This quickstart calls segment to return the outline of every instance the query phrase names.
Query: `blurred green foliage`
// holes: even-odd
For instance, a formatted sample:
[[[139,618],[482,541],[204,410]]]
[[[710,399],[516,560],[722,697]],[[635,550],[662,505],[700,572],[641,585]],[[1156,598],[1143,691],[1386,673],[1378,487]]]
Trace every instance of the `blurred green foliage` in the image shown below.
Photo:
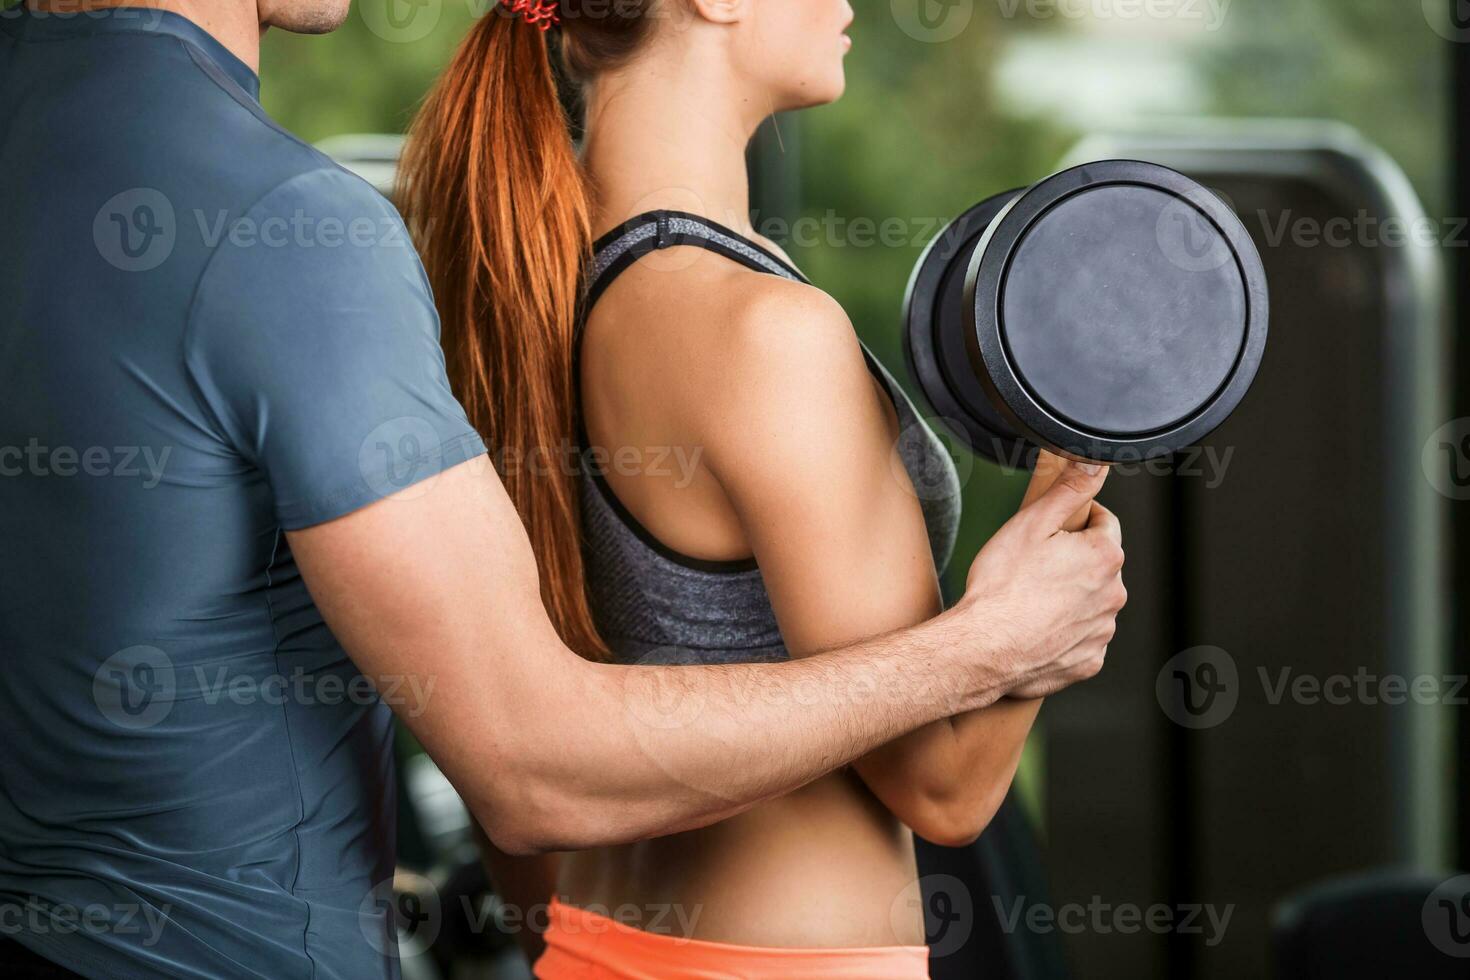
[[[482,0],[357,0],[346,25],[328,37],[305,37],[272,30],[263,41],[261,72],[263,106],[287,128],[310,141],[345,133],[395,133],[405,131],[418,104],[478,12],[487,8]],[[418,26],[403,34],[383,27],[411,14]],[[402,7],[407,12],[389,20],[388,11]]]

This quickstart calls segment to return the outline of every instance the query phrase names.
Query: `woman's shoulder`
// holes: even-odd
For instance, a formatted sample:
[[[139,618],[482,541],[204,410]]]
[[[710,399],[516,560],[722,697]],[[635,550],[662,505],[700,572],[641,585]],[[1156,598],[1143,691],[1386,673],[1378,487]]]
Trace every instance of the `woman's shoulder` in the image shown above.
[[[728,276],[711,295],[704,328],[709,333],[703,345],[711,357],[706,367],[727,374],[731,383],[719,385],[733,393],[759,391],[783,382],[798,381],[805,386],[818,386],[828,380],[866,372],[860,346],[850,318],[837,300],[812,284],[742,269]]]
[[[849,316],[833,297],[811,284],[741,269],[724,282],[703,315],[697,353],[682,364],[684,406],[704,423],[699,428],[713,442],[732,441],[747,450],[770,449],[783,440],[804,443],[820,432],[842,431],[850,420],[866,426],[874,420],[875,391],[863,352]]]
[[[699,248],[681,246],[666,250],[631,267],[613,284],[588,323],[599,341],[637,350],[640,358],[667,359],[691,370],[731,371],[767,365],[770,359],[816,361],[861,353],[850,318],[835,299],[812,284],[750,269]],[[595,329],[605,315],[609,329]]]
[[[723,305],[728,311],[729,339],[739,348],[749,348],[752,354],[758,353],[768,342],[783,341],[800,349],[821,350],[829,345],[847,346],[856,344],[856,335],[850,319],[839,302],[828,293],[808,283],[740,268],[723,283]]]
[[[597,373],[626,391],[657,389],[660,406],[682,422],[679,429],[698,439],[720,442],[734,434],[772,439],[804,427],[804,419],[835,424],[832,413],[868,415],[873,392],[870,374],[851,320],[836,299],[811,284],[746,268],[706,251],[690,249],[686,257],[671,249],[660,254],[664,263],[639,263],[628,270],[601,301],[608,322],[592,323],[585,343],[595,349],[603,367]]]

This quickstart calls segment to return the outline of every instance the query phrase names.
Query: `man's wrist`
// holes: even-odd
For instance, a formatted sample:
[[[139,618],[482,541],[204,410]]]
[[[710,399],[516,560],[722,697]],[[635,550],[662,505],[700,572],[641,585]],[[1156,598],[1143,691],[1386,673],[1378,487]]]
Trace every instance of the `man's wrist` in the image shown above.
[[[1004,697],[1019,681],[1011,658],[998,638],[994,614],[981,598],[967,594],[940,618],[933,621],[933,625],[941,630],[943,649],[951,668],[954,697],[953,714],[959,714],[987,707]]]

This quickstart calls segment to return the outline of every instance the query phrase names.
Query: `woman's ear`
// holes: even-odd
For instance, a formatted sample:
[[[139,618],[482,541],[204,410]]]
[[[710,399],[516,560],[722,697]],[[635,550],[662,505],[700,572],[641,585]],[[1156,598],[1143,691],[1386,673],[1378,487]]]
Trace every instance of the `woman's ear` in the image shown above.
[[[712,23],[721,24],[731,24],[738,23],[746,17],[750,6],[753,0],[686,0],[696,16]]]

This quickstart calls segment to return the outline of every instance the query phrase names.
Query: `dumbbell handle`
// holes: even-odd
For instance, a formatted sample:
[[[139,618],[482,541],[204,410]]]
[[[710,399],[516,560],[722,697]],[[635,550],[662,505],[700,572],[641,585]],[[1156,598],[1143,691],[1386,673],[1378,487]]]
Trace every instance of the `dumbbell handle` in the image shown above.
[[[1056,481],[1068,463],[1065,458],[1043,450],[1038,455],[1032,478],[1025,495],[1022,506],[1026,506],[1045,493]],[[1090,516],[1091,504],[1089,503],[1074,514],[1064,523],[1063,529],[1070,532],[1080,531],[1087,526]]]

